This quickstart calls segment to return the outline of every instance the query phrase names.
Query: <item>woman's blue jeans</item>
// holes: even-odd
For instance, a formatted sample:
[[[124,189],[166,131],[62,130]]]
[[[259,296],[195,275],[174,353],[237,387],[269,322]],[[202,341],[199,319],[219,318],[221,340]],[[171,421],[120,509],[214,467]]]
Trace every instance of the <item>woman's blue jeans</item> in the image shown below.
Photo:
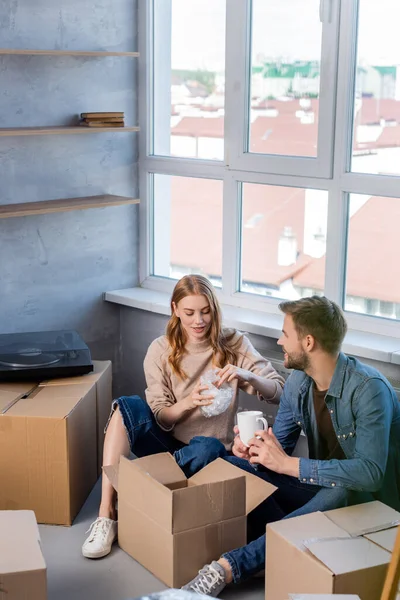
[[[222,443],[215,438],[200,436],[193,437],[188,444],[181,442],[159,427],[148,404],[138,396],[123,396],[113,401],[112,414],[118,405],[130,444],[131,451],[138,457],[165,452],[169,452],[174,455],[176,461],[188,478],[217,458],[226,456],[227,452]]]

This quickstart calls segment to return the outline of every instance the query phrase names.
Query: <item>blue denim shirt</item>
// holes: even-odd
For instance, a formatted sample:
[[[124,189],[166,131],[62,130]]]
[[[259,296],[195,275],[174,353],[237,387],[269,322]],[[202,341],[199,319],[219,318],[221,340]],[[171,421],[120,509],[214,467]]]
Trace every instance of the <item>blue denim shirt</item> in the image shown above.
[[[300,471],[299,480],[305,483],[326,487],[340,486],[358,491],[373,493],[374,497],[400,511],[400,404],[394,391],[387,379],[375,369],[362,363],[356,359],[340,353],[332,380],[325,399],[337,438],[347,459],[317,460],[300,457]],[[302,429],[313,448],[318,448],[318,439],[315,439],[316,421],[314,412],[308,401],[308,396],[313,379],[301,371],[293,371],[285,384],[273,430],[277,438],[287,453],[292,454]]]

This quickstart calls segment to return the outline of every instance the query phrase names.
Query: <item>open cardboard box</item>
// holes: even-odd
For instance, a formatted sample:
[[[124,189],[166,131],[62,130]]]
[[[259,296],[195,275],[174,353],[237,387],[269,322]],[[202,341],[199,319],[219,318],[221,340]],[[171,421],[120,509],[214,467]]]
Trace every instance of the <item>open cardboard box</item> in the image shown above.
[[[46,600],[47,596],[46,565],[41,551],[39,531],[34,513],[30,511],[0,511],[0,598],[8,600]]]
[[[40,384],[24,383],[0,383],[0,510],[32,509],[39,523],[70,525],[83,504],[95,483],[101,470],[104,429],[110,410],[112,401],[111,387],[112,375],[111,361],[94,361],[94,373],[78,377],[50,380]]]
[[[310,593],[333,594],[355,594],[363,600],[379,600],[395,540],[400,517],[400,513],[378,501],[324,512],[318,512],[273,523],[267,526],[266,557],[266,600],[287,600],[290,594]]]
[[[199,569],[225,552],[246,544],[246,515],[275,491],[276,487],[251,474],[245,472],[222,459],[215,460],[188,480],[170,453],[162,453],[130,461],[122,456],[118,469],[115,465],[103,468],[118,493],[118,537],[120,547],[150,571],[168,586],[178,588],[185,584],[196,575]]]

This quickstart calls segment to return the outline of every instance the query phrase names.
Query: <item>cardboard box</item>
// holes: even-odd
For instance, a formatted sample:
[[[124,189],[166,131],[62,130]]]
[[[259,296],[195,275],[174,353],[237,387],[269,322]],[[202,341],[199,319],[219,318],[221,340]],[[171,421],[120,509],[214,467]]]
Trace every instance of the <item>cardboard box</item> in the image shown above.
[[[116,467],[104,467],[105,472],[118,492],[118,537],[120,547],[167,585],[174,588],[179,588],[193,578],[203,565],[219,558],[221,554],[246,544],[246,515],[275,491],[275,487],[221,459],[215,460],[188,480],[170,453],[163,453],[131,461],[122,456],[118,473]]]
[[[112,400],[111,389],[111,362],[95,362],[95,372],[81,377],[53,380],[35,386],[18,384],[0,385],[0,510],[32,509],[39,523],[70,525],[82,506],[97,479],[100,468],[104,435],[103,430],[108,417]]]
[[[45,600],[47,596],[46,565],[40,547],[40,536],[34,513],[30,511],[0,511],[0,598],[8,600]]]
[[[97,438],[97,472],[99,477],[102,469],[104,430],[110,415],[111,407],[113,399],[112,392],[112,365],[111,361],[93,361],[94,371],[85,375],[76,377],[55,379],[42,382],[39,386],[49,386],[72,385],[90,384],[96,386],[96,406]]]
[[[266,559],[266,600],[287,600],[290,594],[310,593],[331,594],[355,594],[360,596],[361,600],[379,600],[381,594],[397,531],[396,525],[400,522],[400,513],[379,502],[372,502],[355,506],[324,512],[318,512],[273,523],[267,526]]]

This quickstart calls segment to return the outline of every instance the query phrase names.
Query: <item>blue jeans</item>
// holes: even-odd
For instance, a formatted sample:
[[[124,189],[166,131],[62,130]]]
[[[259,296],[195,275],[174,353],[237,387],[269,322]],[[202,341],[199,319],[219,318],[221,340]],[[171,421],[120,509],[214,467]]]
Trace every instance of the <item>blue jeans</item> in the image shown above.
[[[186,444],[174,438],[172,434],[161,429],[157,423],[148,404],[138,396],[123,396],[113,401],[112,414],[118,405],[129,441],[131,450],[137,457],[141,457],[164,452],[169,452],[174,455],[175,460],[188,478],[219,457],[224,457],[227,453],[225,447],[218,439],[201,436],[195,436]]]
[[[262,467],[257,470],[246,460],[231,456],[224,459],[228,461],[242,469],[260,477],[278,487],[276,491],[248,516],[248,545],[226,553],[223,556],[231,566],[234,583],[239,583],[251,577],[265,568],[265,548],[266,542],[265,529],[267,523],[319,511],[324,511],[372,499],[368,497],[362,498],[344,487],[326,488],[302,483],[296,478],[285,475],[280,475]]]

